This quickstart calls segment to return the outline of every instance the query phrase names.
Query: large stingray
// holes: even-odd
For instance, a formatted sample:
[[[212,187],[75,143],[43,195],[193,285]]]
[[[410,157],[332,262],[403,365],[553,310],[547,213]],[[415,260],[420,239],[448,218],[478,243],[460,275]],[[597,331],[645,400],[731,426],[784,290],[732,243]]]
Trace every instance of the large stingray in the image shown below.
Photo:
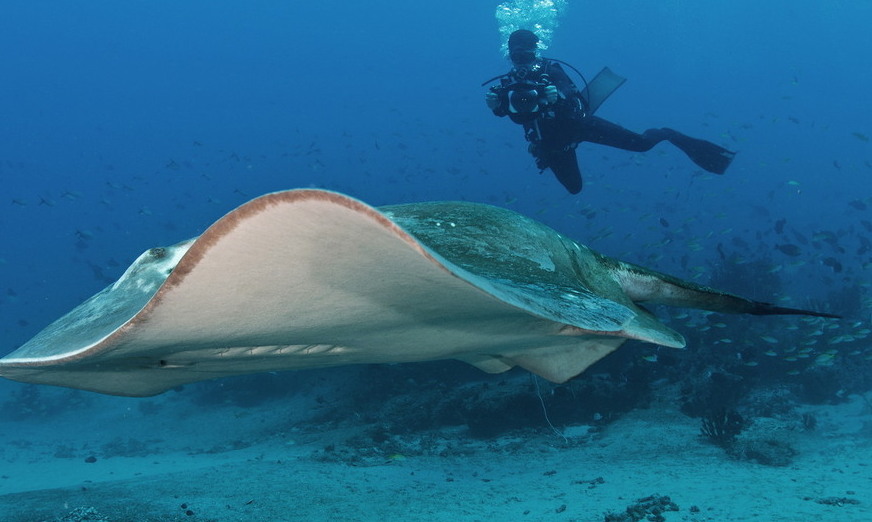
[[[58,385],[120,395],[143,396],[159,393],[178,385],[211,378],[266,371],[354,364],[460,359],[489,372],[502,372],[516,365],[557,383],[572,378],[631,338],[671,347],[684,347],[684,338],[635,304],[648,302],[734,313],[832,315],[778,307],[721,292],[600,255],[541,224],[509,210],[466,202],[436,202],[374,208],[342,194],[318,190],[292,190],[261,196],[228,213],[197,238],[166,248],[152,248],[141,255],[119,280],[71,311],[0,361],[0,375],[20,381]]]

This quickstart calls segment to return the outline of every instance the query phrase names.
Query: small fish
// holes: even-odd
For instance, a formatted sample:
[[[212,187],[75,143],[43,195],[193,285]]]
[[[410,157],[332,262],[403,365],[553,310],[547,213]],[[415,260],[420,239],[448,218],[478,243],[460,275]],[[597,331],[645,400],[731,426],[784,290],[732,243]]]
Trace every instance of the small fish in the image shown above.
[[[649,362],[654,363],[658,361],[658,356],[655,354],[650,354],[652,355],[647,355],[642,357],[642,360]]]
[[[828,353],[824,353],[819,355],[815,358],[814,364],[817,366],[830,366],[834,364],[834,359],[836,355]]]
[[[848,205],[858,210],[865,210],[868,208],[867,206],[863,201],[859,200],[853,200],[848,203]]]
[[[782,234],[787,221],[783,218],[778,220],[775,223],[775,227],[774,227],[777,234]]]
[[[771,344],[775,344],[779,343],[779,340],[773,337],[769,336],[762,336],[761,339],[766,342]]]
[[[801,255],[802,251],[797,245],[788,243],[788,244],[775,245],[775,248],[779,251],[789,256],[794,257]]]
[[[858,132],[852,132],[851,135],[864,142],[869,142],[870,138],[866,135],[862,133]]]
[[[826,257],[822,262],[822,264],[831,268],[836,273],[841,273],[843,269],[842,265],[839,261],[832,257]]]

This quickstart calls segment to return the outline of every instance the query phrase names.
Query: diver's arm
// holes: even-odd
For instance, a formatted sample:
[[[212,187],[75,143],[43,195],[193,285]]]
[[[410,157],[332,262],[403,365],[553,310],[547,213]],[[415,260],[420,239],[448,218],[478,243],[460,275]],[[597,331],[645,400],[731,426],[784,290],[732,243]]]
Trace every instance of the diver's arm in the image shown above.
[[[496,116],[503,117],[508,114],[506,99],[505,93],[500,89],[492,86],[485,94],[485,100],[488,107]]]
[[[548,61],[547,74],[550,79],[551,83],[556,86],[564,99],[570,99],[578,95],[579,91],[575,84],[563,69],[561,65],[552,61]]]
[[[485,100],[487,107],[497,115],[499,116],[498,111],[500,108],[501,104],[498,93],[491,87],[485,94]]]
[[[588,113],[588,103],[576,85],[568,75],[560,64],[550,60],[548,63],[547,73],[551,81],[557,88],[560,94],[559,99],[556,104],[557,110],[563,114],[574,118],[585,117]]]
[[[501,117],[509,115],[509,101],[505,91],[501,86],[493,86],[485,92],[484,99],[488,107],[495,115]]]

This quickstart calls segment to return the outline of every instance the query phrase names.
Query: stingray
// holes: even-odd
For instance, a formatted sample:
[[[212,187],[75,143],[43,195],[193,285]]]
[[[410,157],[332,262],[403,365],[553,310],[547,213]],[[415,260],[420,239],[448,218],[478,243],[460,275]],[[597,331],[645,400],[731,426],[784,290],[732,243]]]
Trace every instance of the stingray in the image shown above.
[[[602,255],[510,209],[468,202],[432,202],[375,208],[340,193],[305,189],[271,193],[247,202],[218,220],[199,237],[169,247],[148,249],[115,282],[42,330],[34,338],[0,360],[0,375],[10,379],[129,396],[151,396],[186,383],[239,374],[367,363],[392,363],[457,359],[494,374],[518,366],[554,382],[568,381],[631,338],[668,347],[684,347],[685,339],[641,306],[645,302],[731,313],[764,314],[800,314],[828,317],[832,314],[780,307],[739,297]]]

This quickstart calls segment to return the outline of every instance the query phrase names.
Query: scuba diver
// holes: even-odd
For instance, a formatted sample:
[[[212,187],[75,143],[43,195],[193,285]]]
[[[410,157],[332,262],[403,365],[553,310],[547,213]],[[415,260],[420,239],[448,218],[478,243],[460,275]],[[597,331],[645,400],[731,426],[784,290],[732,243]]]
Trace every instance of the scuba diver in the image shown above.
[[[648,151],[662,141],[668,141],[681,150],[698,166],[709,172],[723,175],[736,153],[707,141],[693,138],[668,128],[650,129],[639,134],[593,115],[606,98],[626,80],[605,67],[589,84],[573,66],[559,60],[539,57],[537,51],[538,37],[531,31],[522,29],[511,33],[508,42],[509,57],[513,66],[509,72],[487,81],[482,86],[500,79],[500,84],[490,88],[486,94],[486,104],[498,117],[508,116],[514,122],[522,125],[532,154],[540,171],[550,169],[570,193],[577,194],[582,190],[582,179],[576,156],[576,146],[582,142],[590,142],[637,152]],[[585,88],[580,91],[564,70],[561,63],[571,68],[585,81]]]

